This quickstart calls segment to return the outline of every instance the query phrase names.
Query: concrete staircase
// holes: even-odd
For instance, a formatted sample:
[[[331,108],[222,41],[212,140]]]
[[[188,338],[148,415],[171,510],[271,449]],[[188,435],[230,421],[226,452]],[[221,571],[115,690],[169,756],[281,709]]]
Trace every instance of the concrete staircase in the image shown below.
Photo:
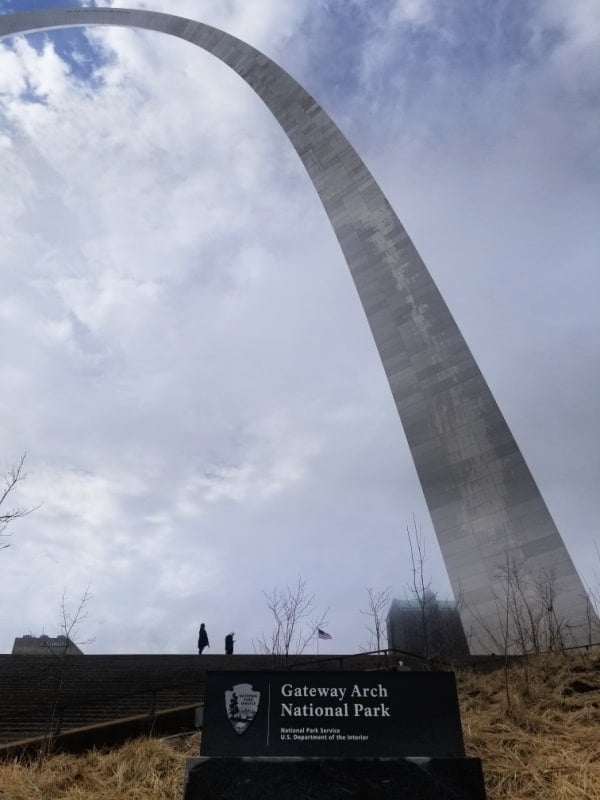
[[[49,736],[66,736],[72,732],[123,722],[123,732],[135,729],[124,721],[140,718],[160,721],[163,729],[169,732],[169,712],[179,711],[171,715],[174,728],[178,730],[183,726],[193,727],[193,708],[202,705],[207,670],[251,670],[280,668],[281,664],[268,655],[97,655],[69,656],[62,659],[15,655],[0,655],[0,749],[8,747],[12,751],[17,743]],[[370,655],[328,657],[306,656],[291,656],[287,668],[322,669],[374,669],[380,660]]]

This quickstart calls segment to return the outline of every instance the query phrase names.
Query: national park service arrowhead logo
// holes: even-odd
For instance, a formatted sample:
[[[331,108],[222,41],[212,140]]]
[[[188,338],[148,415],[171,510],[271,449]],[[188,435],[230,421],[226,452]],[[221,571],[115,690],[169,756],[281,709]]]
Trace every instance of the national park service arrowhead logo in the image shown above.
[[[260,699],[260,692],[253,690],[252,684],[242,683],[234,686],[229,690],[225,690],[225,705],[227,716],[235,732],[240,735],[246,731],[252,722],[258,710]]]

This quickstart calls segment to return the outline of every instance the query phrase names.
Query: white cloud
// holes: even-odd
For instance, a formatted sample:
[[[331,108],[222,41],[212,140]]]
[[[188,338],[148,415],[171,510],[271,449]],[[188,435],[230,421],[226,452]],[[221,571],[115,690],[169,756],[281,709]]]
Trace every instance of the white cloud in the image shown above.
[[[208,474],[199,476],[183,489],[183,509],[190,509],[190,497],[195,494],[206,503],[212,503],[226,500],[253,505],[262,503],[285,491],[290,485],[302,480],[305,476],[311,459],[320,450],[317,442],[289,430],[290,423],[280,411],[275,417],[263,420],[249,432],[249,439],[253,442],[244,455],[242,463],[231,466],[216,467]]]
[[[390,9],[387,24],[394,25],[405,23],[416,25],[423,25],[428,23],[432,20],[434,12],[432,0],[396,0]]]
[[[578,51],[586,51],[590,48],[596,48],[600,34],[600,9],[594,0],[576,0],[567,7],[556,0],[544,0],[540,3],[539,18],[542,23],[551,26],[560,28],[563,35],[558,47],[559,51],[566,49],[574,53]]]
[[[248,87],[214,59],[189,45],[150,33],[94,28],[88,41],[104,52],[93,81],[77,80],[48,46],[38,51],[21,39],[0,48],[0,239],[3,277],[0,322],[3,341],[0,446],[5,462],[27,448],[30,474],[22,497],[43,507],[14,528],[13,546],[2,555],[11,579],[3,585],[3,607],[19,606],[22,617],[0,619],[5,649],[18,634],[49,625],[65,584],[76,594],[92,580],[91,635],[97,635],[92,651],[193,651],[198,624],[203,617],[215,639],[234,627],[242,651],[267,624],[261,590],[305,576],[324,607],[329,605],[335,649],[354,650],[362,641],[363,586],[393,586],[398,595],[408,579],[404,530],[414,511],[432,536],[416,477],[355,291],[320,205],[289,143]],[[598,387],[595,376],[597,226],[596,107],[586,102],[581,65],[592,60],[594,9],[581,2],[566,20],[557,5],[546,2],[532,22],[531,60],[449,68],[440,48],[422,54],[411,37],[436,25],[440,5],[427,2],[385,4],[389,16],[375,17],[380,4],[332,4],[344,25],[333,31],[321,3],[179,1],[177,12],[232,31],[287,64],[306,65],[314,93],[329,107],[340,105],[345,130],[371,165],[425,257],[501,402],[562,528],[569,532],[579,567],[592,561],[591,530],[597,515],[595,434]],[[345,51],[364,66],[361,83],[329,84],[328,53]],[[437,587],[447,587],[439,554],[432,543],[429,560]],[[558,24],[563,35],[544,52],[542,31]],[[457,13],[445,35],[465,34],[467,22]],[[328,40],[304,38],[307,30],[327,31]],[[154,10],[172,11],[172,2],[145,3]],[[370,18],[368,29],[357,25],[360,9]],[[421,72],[436,79],[410,84]]]
[[[24,92],[27,84],[25,76],[23,72],[21,59],[17,53],[9,49],[5,44],[0,47],[0,92],[5,93],[9,92],[14,95]]]

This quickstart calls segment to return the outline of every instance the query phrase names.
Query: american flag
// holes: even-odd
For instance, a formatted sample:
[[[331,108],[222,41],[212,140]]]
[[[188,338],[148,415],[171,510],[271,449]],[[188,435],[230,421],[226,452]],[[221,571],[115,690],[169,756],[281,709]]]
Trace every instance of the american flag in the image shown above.
[[[320,639],[327,640],[331,640],[332,636],[328,633],[319,628],[317,630],[318,638]]]

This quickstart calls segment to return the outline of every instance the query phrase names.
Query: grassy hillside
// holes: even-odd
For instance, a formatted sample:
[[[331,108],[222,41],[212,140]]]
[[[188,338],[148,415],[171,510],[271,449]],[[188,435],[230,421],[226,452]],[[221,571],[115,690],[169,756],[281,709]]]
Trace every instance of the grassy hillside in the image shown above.
[[[489,800],[600,800],[600,649],[588,654],[566,657],[541,657],[527,665],[486,675],[462,674],[458,677],[463,726],[468,754],[480,757],[483,763]]]
[[[541,658],[524,667],[482,675],[463,672],[458,677],[464,731],[468,754],[482,758],[489,800],[600,800],[600,651],[578,656]],[[92,752],[82,756],[59,755],[49,758],[40,769],[16,762],[0,765],[0,798],[8,800],[179,800],[185,757],[198,753],[198,736],[176,745],[156,740],[140,739],[108,753]]]

